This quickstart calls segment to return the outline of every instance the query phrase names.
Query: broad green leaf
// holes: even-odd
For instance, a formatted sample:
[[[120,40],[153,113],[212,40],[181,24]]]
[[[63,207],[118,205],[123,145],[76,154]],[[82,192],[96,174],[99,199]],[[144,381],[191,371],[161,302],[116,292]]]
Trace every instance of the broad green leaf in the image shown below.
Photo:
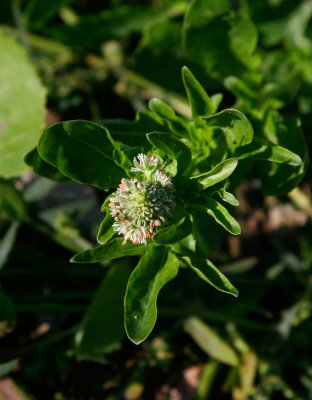
[[[188,147],[180,140],[173,137],[167,133],[155,132],[147,133],[147,137],[151,144],[158,148],[164,155],[169,155],[172,159],[177,160],[177,171],[179,174],[183,174],[190,164],[192,159],[192,154]]]
[[[176,256],[168,251],[166,247],[160,246],[148,248],[146,253],[141,260],[131,275],[128,284],[125,299],[125,326],[128,337],[137,345],[146,339],[154,327],[157,317],[157,308],[156,304],[158,295],[162,287],[177,275],[179,265]]]
[[[79,358],[86,359],[97,359],[102,356],[119,348],[125,335],[123,320],[123,303],[126,287],[131,270],[129,266],[124,262],[120,262],[109,271],[107,275],[103,280],[101,285],[96,294],[86,314],[81,326],[76,335],[76,353]]]
[[[208,73],[216,78],[221,79],[227,76],[233,75],[238,76],[244,75],[251,69],[257,65],[257,59],[252,54],[256,46],[257,40],[257,32],[254,25],[247,15],[243,15],[230,10],[230,2],[223,0],[218,1],[214,0],[193,0],[190,4],[185,16],[183,30],[183,43],[188,56],[195,61],[200,60],[201,64],[204,65]]]
[[[199,204],[194,204],[193,206],[196,210],[207,213],[215,219],[215,221],[225,228],[228,231],[234,235],[237,235],[241,233],[241,229],[238,223],[229,213],[225,207],[215,200],[208,198],[203,198]]]
[[[199,116],[209,115],[213,113],[215,109],[210,98],[204,89],[191,72],[185,65],[182,69],[182,73],[183,81],[190,105],[191,105],[193,119]]]
[[[192,231],[192,223],[189,216],[185,216],[187,217],[182,220],[184,221],[176,225],[170,226],[161,230],[154,235],[154,241],[158,243],[163,245],[168,244],[175,243],[183,239],[189,235]]]
[[[135,146],[130,146],[123,143],[119,141],[114,140],[113,138],[107,130],[107,135],[109,139],[114,147],[113,157],[116,164],[124,170],[128,174],[130,170],[133,165],[133,160],[137,155],[143,151],[141,147]]]
[[[24,173],[29,169],[23,160],[24,155],[29,151],[36,146],[41,131],[44,125],[45,103],[46,91],[41,84],[32,64],[30,62],[24,49],[10,36],[0,28],[0,43],[1,53],[0,74],[1,78],[0,99],[0,176],[7,178],[15,177]]]
[[[74,181],[81,183],[92,185],[104,190],[108,190],[117,186],[124,174],[123,170],[114,163],[113,156],[113,152],[114,148],[107,136],[107,132],[105,128],[97,124],[91,122],[80,120],[57,123],[47,128],[43,133],[38,145],[38,150],[40,157],[57,168],[65,175]]]
[[[223,161],[215,166],[209,172],[198,175],[191,178],[192,179],[197,179],[201,186],[205,189],[216,184],[217,183],[222,181],[231,175],[235,169],[239,161],[235,158],[231,158]]]
[[[207,259],[198,258],[193,256],[192,259],[188,257],[183,257],[192,270],[203,280],[211,285],[218,290],[222,292],[230,294],[237,297],[239,293],[237,289],[233,286],[226,276],[216,267],[214,266],[212,262]]]
[[[99,229],[97,236],[97,239],[98,243],[103,244],[107,242],[115,233],[113,229],[113,226],[114,220],[109,211],[107,210],[105,217],[101,223]]]
[[[241,148],[238,148],[236,152],[236,156],[241,159],[249,157],[260,160],[269,161],[282,164],[287,164],[293,166],[300,166],[304,163],[300,156],[284,147],[271,143],[269,141],[261,139],[254,139],[253,142],[246,146]]]
[[[238,147],[247,145],[253,140],[253,129],[249,121],[244,114],[237,110],[233,109],[227,109],[204,119],[207,127],[213,128],[213,134],[208,136],[207,139],[214,141],[213,145],[220,147],[221,151],[225,152],[227,148],[233,151]]]
[[[218,361],[227,365],[233,366],[237,366],[239,363],[239,359],[237,355],[231,346],[224,340],[209,326],[205,323],[199,319],[195,317],[191,317],[185,321],[184,326],[186,331],[193,339],[198,346],[206,353],[211,357]]]
[[[307,169],[309,156],[307,144],[306,143],[300,127],[300,121],[294,118],[284,121],[282,120],[280,115],[273,114],[268,117],[269,121],[264,131],[268,139],[276,145],[284,148],[293,153],[288,155],[291,160],[292,160],[291,165],[279,164],[275,162],[266,163],[262,161],[259,165],[259,169],[262,180],[262,189],[265,194],[281,195],[287,193],[299,184]],[[299,156],[302,161],[299,165]],[[285,160],[285,153],[283,149],[283,155]],[[279,160],[281,155],[279,152]],[[298,162],[296,167],[296,162]]]
[[[1,238],[0,243],[0,270],[1,270],[5,263],[8,257],[10,252],[13,248],[19,224],[15,222],[13,222],[8,229],[4,236]]]
[[[0,212],[4,211],[10,219],[14,220],[21,221],[25,219],[27,215],[27,207],[22,195],[14,186],[12,182],[4,180],[0,178]]]
[[[143,255],[148,247],[145,245],[134,244],[128,241],[123,245],[123,239],[117,238],[96,248],[89,249],[81,252],[75,255],[71,260],[71,262],[80,263],[90,263],[101,262],[128,256]]]
[[[32,167],[34,171],[37,175],[45,177],[52,180],[60,182],[70,180],[66,176],[61,173],[57,168],[50,164],[44,161],[40,156],[38,152],[37,148],[36,148],[32,150],[25,156],[24,160],[26,164]]]

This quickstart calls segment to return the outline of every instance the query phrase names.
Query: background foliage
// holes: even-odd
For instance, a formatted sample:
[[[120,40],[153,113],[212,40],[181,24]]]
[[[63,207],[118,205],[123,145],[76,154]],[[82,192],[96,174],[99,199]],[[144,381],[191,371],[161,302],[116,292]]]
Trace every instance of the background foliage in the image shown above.
[[[206,0],[180,1],[153,0],[147,1],[75,1],[5,0],[0,3],[0,100],[0,275],[0,397],[9,399],[8,390],[18,399],[168,398],[229,399],[312,399],[312,367],[309,353],[311,333],[311,167],[307,164],[311,147],[312,75],[311,1],[270,0],[218,1]],[[207,106],[217,110],[236,108],[246,115],[252,125],[256,145],[248,150],[259,160],[241,157],[240,168],[231,177],[230,191],[234,190],[240,204],[235,212],[242,229],[242,236],[221,235],[221,228],[209,216],[196,219],[194,229],[203,240],[197,242],[198,249],[213,261],[240,291],[238,299],[217,292],[184,269],[158,295],[158,320],[152,335],[138,347],[126,340],[121,310],[127,282],[138,256],[103,260],[101,264],[70,264],[68,260],[76,253],[95,245],[97,232],[102,217],[98,211],[105,198],[104,190],[115,188],[123,175],[112,168],[110,182],[99,161],[96,176],[89,181],[88,165],[82,164],[76,181],[95,184],[93,188],[69,182],[72,170],[61,170],[45,161],[53,158],[53,147],[45,146],[50,153],[41,158],[48,129],[35,149],[44,124],[77,119],[90,120],[107,128],[115,140],[130,146],[142,146],[142,136],[151,131],[181,131],[191,118],[207,114]],[[188,104],[180,71],[186,64],[206,90],[195,100],[187,92],[192,108]],[[276,153],[262,148],[269,144],[288,149],[300,157],[302,163],[283,152],[288,165],[276,162]],[[174,110],[174,115],[161,103],[149,99],[160,98]],[[30,171],[30,164],[36,174],[51,178],[35,178]],[[108,139],[103,145],[106,150],[114,147]],[[93,124],[84,122],[83,131],[93,128]],[[76,155],[86,152],[84,148],[76,146]],[[204,102],[206,92],[210,94],[211,103]]]

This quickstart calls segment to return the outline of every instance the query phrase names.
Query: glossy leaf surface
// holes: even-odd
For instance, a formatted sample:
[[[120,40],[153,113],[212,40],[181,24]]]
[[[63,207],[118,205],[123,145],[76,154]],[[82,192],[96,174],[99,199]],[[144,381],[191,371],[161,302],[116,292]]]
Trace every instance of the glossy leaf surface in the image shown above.
[[[211,285],[218,290],[232,295],[237,297],[239,293],[237,289],[233,286],[226,276],[216,267],[214,266],[212,262],[207,259],[191,258],[185,257],[186,261],[192,270],[203,280]]]
[[[90,263],[101,262],[128,256],[140,255],[144,254],[147,248],[146,245],[135,245],[128,241],[123,245],[123,239],[118,238],[111,241],[101,246],[83,251],[75,255],[71,260],[71,262],[80,263]]]
[[[131,275],[128,284],[125,299],[125,326],[128,337],[135,343],[138,344],[145,340],[152,330],[155,324],[157,317],[157,308],[156,303],[159,292],[164,285],[176,276],[178,269],[178,261],[173,253],[169,253],[167,247],[159,246],[157,247],[150,247]]]
[[[64,174],[74,181],[95,186],[104,190],[108,190],[117,186],[124,174],[123,170],[114,163],[113,156],[113,152],[114,148],[107,136],[107,130],[101,126],[91,122],[80,120],[59,123],[51,126],[44,131],[38,145],[38,150],[40,157],[50,164],[54,166]]]

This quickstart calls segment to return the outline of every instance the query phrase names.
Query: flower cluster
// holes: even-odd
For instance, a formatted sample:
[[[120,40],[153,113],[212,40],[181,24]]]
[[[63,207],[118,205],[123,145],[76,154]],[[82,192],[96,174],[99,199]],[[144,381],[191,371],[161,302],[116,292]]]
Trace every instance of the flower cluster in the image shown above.
[[[116,232],[124,237],[124,243],[128,240],[135,244],[146,244],[146,239],[153,237],[156,229],[167,221],[175,207],[174,195],[173,194],[174,188],[169,176],[167,176],[164,170],[164,166],[158,157],[140,154],[133,160],[134,166],[131,171],[142,174],[142,180],[134,179],[122,179],[118,189],[111,195],[109,205],[111,213],[115,221],[113,227]]]

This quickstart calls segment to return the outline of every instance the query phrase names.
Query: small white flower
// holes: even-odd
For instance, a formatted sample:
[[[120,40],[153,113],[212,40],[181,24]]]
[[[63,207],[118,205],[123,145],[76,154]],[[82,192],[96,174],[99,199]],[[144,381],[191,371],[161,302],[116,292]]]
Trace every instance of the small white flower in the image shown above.
[[[109,205],[111,214],[115,221],[112,228],[120,235],[124,237],[124,243],[128,240],[135,244],[146,244],[146,239],[153,237],[156,229],[168,220],[175,207],[174,195],[173,194],[174,188],[168,175],[162,170],[157,169],[163,166],[162,162],[155,156],[148,156],[144,154],[140,154],[134,160],[135,168],[130,169],[135,172],[140,172],[144,174],[144,180],[130,179],[122,179],[118,189],[111,195]]]

